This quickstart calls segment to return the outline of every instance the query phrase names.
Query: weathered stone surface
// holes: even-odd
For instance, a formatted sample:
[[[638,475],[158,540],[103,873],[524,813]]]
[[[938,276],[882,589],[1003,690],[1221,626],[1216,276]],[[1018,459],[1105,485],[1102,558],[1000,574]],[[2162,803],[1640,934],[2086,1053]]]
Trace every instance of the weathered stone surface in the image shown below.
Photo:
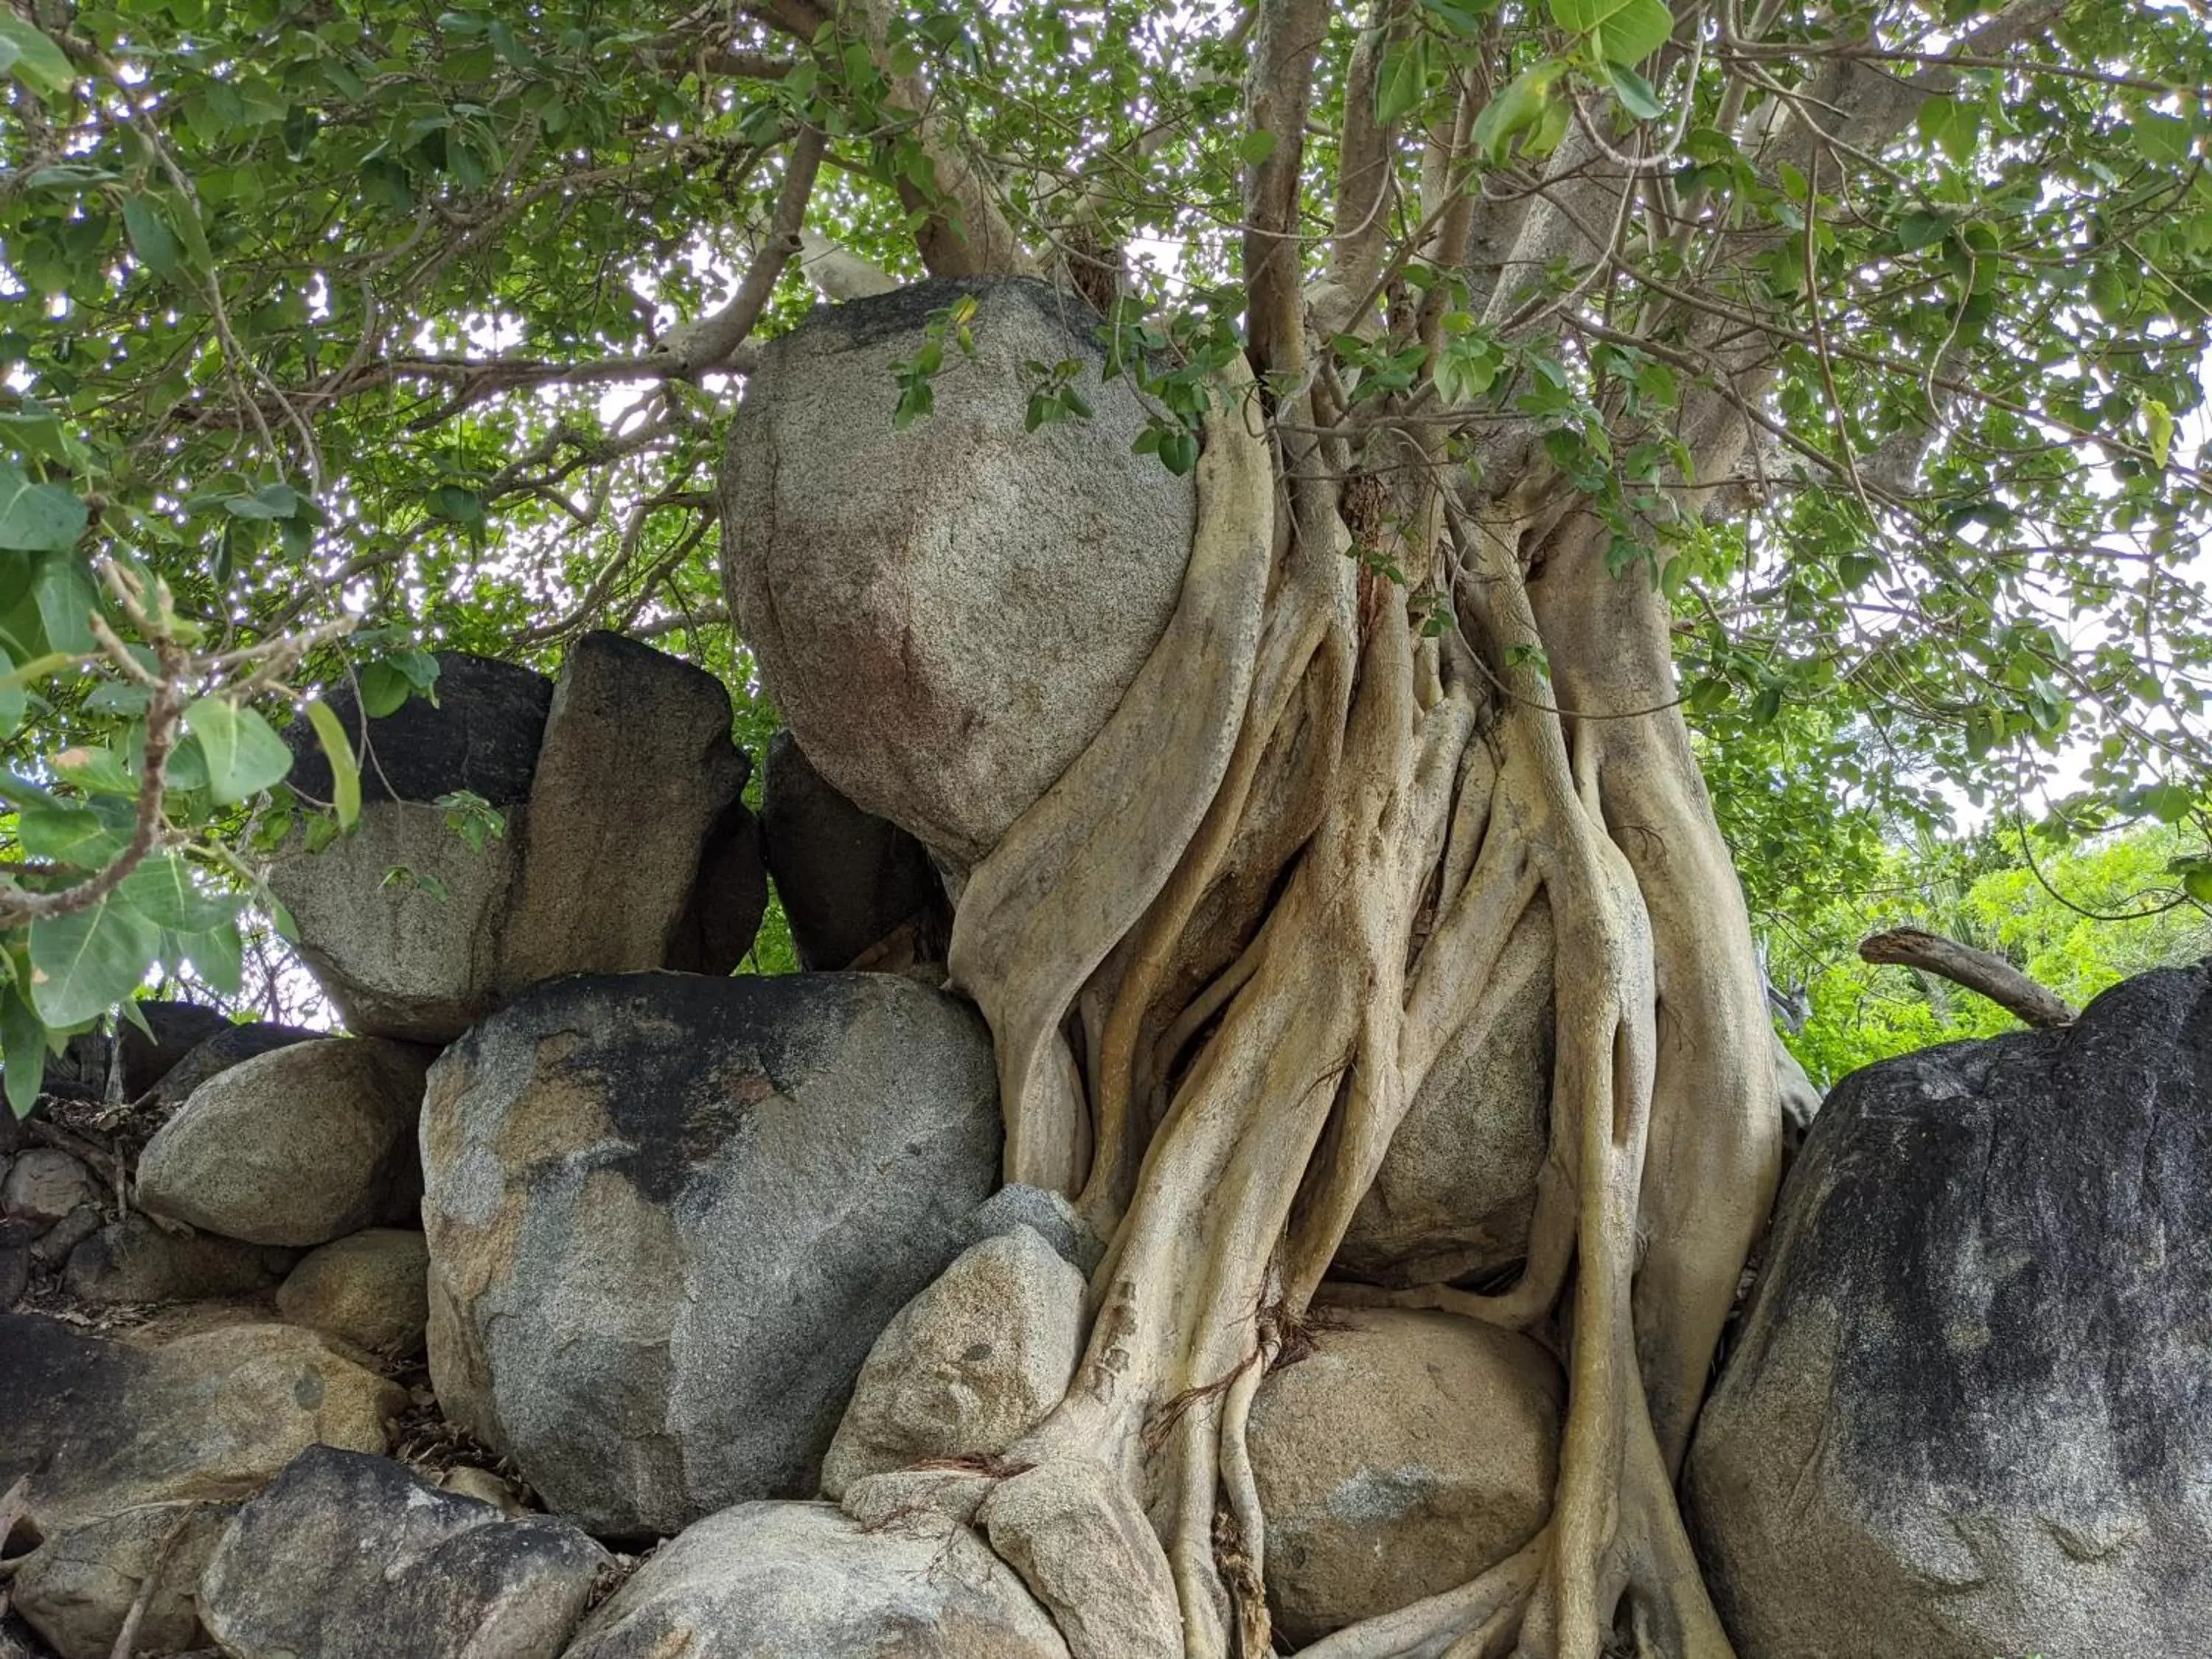
[[[355,1032],[434,1042],[447,1042],[495,1005],[500,926],[506,914],[531,784],[553,693],[552,683],[526,668],[456,653],[440,653],[436,702],[412,696],[392,714],[366,722],[349,686],[333,688],[329,702],[356,743],[365,728],[370,750],[362,764],[363,813],[355,830],[315,854],[296,842],[275,861],[269,881],[297,923],[301,954]],[[507,816],[506,835],[471,851],[434,802],[457,790],[479,795]],[[297,758],[291,782],[310,798],[326,799],[331,775],[312,730],[302,718],[285,732]],[[393,868],[409,872],[408,879],[386,880]]]
[[[544,1515],[508,1521],[495,1507],[434,1487],[385,1458],[319,1446],[307,1450],[240,1511],[211,1559],[201,1586],[202,1619],[230,1659],[554,1659],[569,1637],[609,1557],[574,1526]]]
[[[920,1519],[867,1530],[824,1503],[743,1504],[698,1522],[654,1556],[586,1621],[565,1659],[1066,1659],[1068,1648],[1018,1577],[967,1529]]]
[[[1024,1227],[1038,1234],[1064,1260],[1087,1277],[1103,1259],[1106,1245],[1062,1194],[1012,1182],[998,1189],[963,1222],[963,1240],[977,1242]]]
[[[98,1201],[98,1185],[82,1163],[65,1152],[46,1146],[34,1146],[17,1154],[9,1166],[4,1182],[0,1182],[0,1214],[44,1227],[59,1221],[80,1206]]]
[[[276,1292],[276,1305],[287,1322],[312,1328],[373,1353],[410,1357],[422,1352],[428,1316],[428,1254],[421,1232],[396,1229],[372,1229],[325,1244],[301,1261]]]
[[[891,1320],[872,1349],[822,1468],[822,1493],[836,1499],[854,1480],[925,1461],[1000,1452],[1043,1418],[1064,1394],[1081,1349],[1085,1280],[1035,1231],[1019,1226],[973,1246]]]
[[[1540,898],[1513,932],[1493,973],[1493,985],[1504,988],[1493,1021],[1468,1023],[1448,1042],[1392,1139],[1374,1182],[1357,1209],[1338,1255],[1338,1266],[1349,1274],[1393,1285],[1440,1282],[1502,1269],[1525,1255],[1538,1174],[1548,1147],[1550,1081],[1553,1069],[1553,939],[1548,908]]]
[[[173,1234],[135,1212],[106,1226],[71,1250],[64,1272],[64,1288],[78,1300],[94,1304],[167,1302],[249,1294],[279,1284],[296,1260],[294,1252],[200,1232]]]
[[[725,582],[769,690],[815,766],[845,795],[963,864],[980,860],[1100,730],[1164,630],[1179,595],[1195,515],[1193,483],[1130,451],[1146,416],[1126,377],[1100,384],[1097,320],[1084,302],[1031,281],[923,283],[816,312],[805,325],[767,344],[732,426],[723,486]],[[898,394],[889,364],[921,349],[932,310],[975,295],[975,358],[952,350],[934,385],[935,412],[895,432],[890,418]],[[1096,416],[1024,431],[1030,384],[1023,363],[1083,360],[1082,391]]]
[[[350,682],[332,685],[325,698],[359,751],[365,732],[368,748],[361,766],[363,802],[403,801],[426,804],[451,791],[467,790],[502,808],[522,801],[528,793],[554,689],[548,678],[520,665],[456,652],[439,652],[435,699],[412,695],[392,714],[366,721]],[[283,733],[296,758],[289,781],[301,793],[321,802],[331,799],[331,771],[312,726],[303,715]]]
[[[133,1655],[170,1655],[210,1645],[198,1614],[198,1584],[210,1557],[236,1510],[233,1504],[185,1501],[142,1505],[64,1528],[46,1540],[18,1568],[9,1587],[14,1607],[64,1659],[111,1659],[117,1637],[149,1577],[152,1581],[131,1650]]]
[[[251,1022],[228,1025],[198,1044],[164,1073],[150,1091],[149,1104],[157,1115],[165,1117],[180,1106],[204,1081],[241,1062],[276,1048],[327,1037],[327,1032],[269,1022]]]
[[[333,1039],[281,1048],[226,1070],[205,1083],[146,1146],[138,1167],[137,1200],[146,1210],[229,1237],[269,1245],[310,1247],[381,1222],[410,1217],[420,1189],[413,1135],[423,1092],[427,1055],[413,1047],[374,1038]]]
[[[751,949],[769,896],[759,823],[741,800],[733,800],[709,832],[699,855],[697,877],[666,956],[668,968],[720,977],[736,969]]]
[[[506,833],[473,850],[447,823],[445,808],[389,800],[365,808],[355,830],[318,854],[288,849],[270,868],[270,887],[289,909],[299,929],[298,951],[352,1031],[438,1044],[451,1040],[497,1005],[498,934],[508,905],[526,809],[506,807]]]
[[[234,1499],[252,1492],[311,1443],[381,1451],[386,1444],[385,1419],[404,1407],[407,1395],[396,1385],[337,1357],[310,1334],[280,1325],[232,1326],[147,1351],[79,1334],[57,1322],[32,1315],[0,1316],[0,1492],[27,1474],[30,1515],[44,1534],[79,1521],[156,1502]]]
[[[1053,1616],[1076,1653],[1141,1659],[1166,1659],[1184,1649],[1182,1622],[1172,1577],[1148,1521],[1120,1479],[1102,1463],[1084,1458],[1051,1461],[1004,1480],[985,1499],[977,1516],[996,1554],[1012,1567]]]
[[[820,775],[787,731],[777,732],[768,744],[760,827],[769,873],[773,876],[803,969],[842,969],[904,925],[932,942],[949,936],[950,914],[941,884],[921,842],[893,823],[854,805]]]
[[[1553,1359],[1526,1337],[1445,1313],[1336,1310],[1314,1353],[1270,1375],[1256,1393],[1247,1435],[1267,1527],[1265,1577],[1277,1628],[1296,1644],[1458,1586],[1510,1554],[1539,1532],[1551,1511],[1563,1387]]]
[[[882,1327],[959,1253],[959,1221],[995,1184],[1000,1134],[990,1048],[980,1021],[957,1001],[900,978],[867,974],[730,978],[641,975],[566,979],[535,988],[447,1051],[434,1071],[422,1126],[434,1381],[447,1415],[514,1458],[552,1508],[603,1535],[666,1534],[743,1498],[810,1493],[854,1376]]]
[[[1784,1194],[1767,1261],[1734,1352],[1703,1416],[1687,1471],[1693,1525],[1720,1609],[1743,1659],[1983,1659],[2031,1654],[2156,1659],[2202,1650],[2212,1616],[2212,967],[2146,974],[2099,997],[2072,1030],[1951,1044],[1869,1066],[1839,1083],[1814,1121]]]
[[[508,992],[564,972],[612,973],[659,968],[666,961],[699,872],[702,848],[744,782],[744,762],[731,739],[732,708],[727,691],[714,676],[648,647],[604,631],[584,634],[569,649],[554,692],[529,796],[527,819],[538,830],[526,838],[501,946],[500,983]]]

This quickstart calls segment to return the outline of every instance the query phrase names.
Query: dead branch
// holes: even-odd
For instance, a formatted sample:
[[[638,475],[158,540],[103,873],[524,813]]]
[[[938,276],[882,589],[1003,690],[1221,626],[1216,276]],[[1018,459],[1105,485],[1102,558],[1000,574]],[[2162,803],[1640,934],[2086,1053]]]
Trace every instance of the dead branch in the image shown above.
[[[2075,1023],[2078,1011],[2000,957],[1935,933],[1915,928],[1897,928],[1868,937],[1858,947],[1862,959],[1870,963],[1899,965],[1936,974],[1994,1001],[2030,1025],[2041,1029],[2063,1029]]]

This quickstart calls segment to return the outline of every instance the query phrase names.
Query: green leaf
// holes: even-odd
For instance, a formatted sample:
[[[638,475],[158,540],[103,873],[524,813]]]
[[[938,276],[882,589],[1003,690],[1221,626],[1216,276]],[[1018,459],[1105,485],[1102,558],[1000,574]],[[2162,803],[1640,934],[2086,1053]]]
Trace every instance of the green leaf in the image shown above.
[[[27,707],[27,693],[22,682],[14,677],[15,664],[11,656],[3,647],[0,647],[0,738],[10,738],[21,727]]]
[[[30,858],[90,872],[103,866],[121,853],[127,841],[88,807],[24,805],[18,811],[17,835],[24,854]]]
[[[1503,162],[1507,148],[1516,137],[1536,127],[1543,120],[1551,100],[1552,87],[1568,66],[1562,59],[1546,59],[1524,70],[1486,105],[1474,124],[1471,137],[1474,146],[1486,155],[1493,166]]]
[[[106,1012],[135,990],[158,955],[161,931],[118,895],[112,892],[83,910],[33,921],[29,932],[33,1005],[40,1018],[51,1028],[77,1026]]]
[[[175,940],[203,980],[220,994],[234,997],[239,994],[242,981],[243,939],[239,927],[234,921],[201,933]]]
[[[72,492],[58,485],[35,483],[12,463],[0,458],[0,550],[30,552],[64,551],[72,547],[88,523],[88,508]]]
[[[177,279],[182,276],[180,249],[177,239],[150,197],[138,195],[127,198],[122,204],[122,216],[131,247],[143,264],[164,278]]]
[[[242,902],[236,896],[205,893],[195,884],[189,866],[173,853],[149,857],[118,885],[118,890],[137,912],[162,931],[194,935],[234,921]]]
[[[1378,77],[1376,97],[1376,118],[1379,124],[1387,126],[1395,122],[1419,104],[1426,90],[1427,73],[1426,36],[1417,33],[1410,40],[1401,41],[1387,53]]]
[[[1674,19],[1664,0],[1547,0],[1553,20],[1562,28],[1588,38],[1601,62],[1631,65],[1641,62],[1664,44],[1673,33]]]
[[[283,780],[293,763],[289,750],[263,718],[251,708],[236,708],[217,696],[198,698],[185,712],[185,725],[198,741],[207,766],[210,798],[219,805],[238,802]]]
[[[1620,64],[1608,64],[1607,67],[1608,78],[1618,100],[1629,113],[1640,120],[1655,120],[1663,116],[1665,111],[1650,82],[1632,69]]]
[[[1277,147],[1277,137],[1273,131],[1255,128],[1243,134],[1237,143],[1237,151],[1240,160],[1248,166],[1258,166],[1268,160]]]
[[[389,716],[405,702],[413,690],[407,678],[387,659],[363,665],[357,672],[358,693],[363,711],[372,720]]]
[[[306,713],[332,772],[335,808],[341,825],[349,829],[357,821],[362,800],[357,761],[337,715],[319,699],[307,704]]]
[[[45,1025],[13,982],[0,989],[0,1067],[4,1069],[5,1092],[10,1107],[16,1118],[27,1117],[38,1100],[48,1054],[48,1034]]]
[[[1916,210],[1899,221],[1897,232],[1900,251],[1910,252],[1943,240],[1949,235],[1954,222],[1945,215]]]
[[[139,788],[121,756],[110,748],[73,747],[52,757],[52,769],[66,781],[89,793],[122,798],[136,798]]]
[[[89,623],[98,605],[98,594],[90,569],[84,562],[70,555],[41,559],[32,584],[34,600],[49,646],[56,652],[83,656],[96,649]]]
[[[2153,464],[2162,471],[2167,466],[2174,431],[2174,419],[2167,406],[2157,398],[2145,399],[2143,409]]]
[[[35,90],[52,94],[65,93],[75,82],[75,71],[65,52],[50,37],[9,9],[0,8],[0,40],[12,52],[3,69]]]

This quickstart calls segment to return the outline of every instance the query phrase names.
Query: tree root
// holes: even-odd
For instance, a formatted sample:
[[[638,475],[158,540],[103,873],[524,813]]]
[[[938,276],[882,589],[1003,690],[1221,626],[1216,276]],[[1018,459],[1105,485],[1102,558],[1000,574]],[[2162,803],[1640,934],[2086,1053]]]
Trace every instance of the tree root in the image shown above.
[[[1630,582],[1524,581],[1525,521],[1486,534],[1457,595],[1469,640],[1427,638],[1372,580],[1354,603],[1343,526],[1292,489],[1274,536],[1254,539],[1259,447],[1236,422],[1216,420],[1201,479],[1201,528],[1177,620],[1105,732],[972,875],[955,927],[954,972],[981,1003],[998,1041],[1011,1176],[1071,1191],[1112,1239],[1092,1282],[1089,1344],[1062,1402],[991,1468],[910,1471],[854,1483],[845,1506],[863,1518],[917,1504],[978,1526],[1056,1619],[1075,1659],[1256,1659],[1272,1650],[1262,1574],[1267,1528],[1244,1438],[1255,1395],[1318,1295],[1360,1296],[1322,1281],[1410,1101],[1461,1026],[1480,1017],[1504,945],[1535,904],[1548,908],[1557,987],[1551,1135],[1522,1278],[1495,1296],[1431,1285],[1389,1297],[1534,1333],[1560,1352],[1570,1387],[1553,1516],[1537,1538],[1461,1589],[1335,1633],[1310,1650],[1320,1658],[1601,1659],[1626,1630],[1647,1659],[1729,1659],[1672,1492],[1720,1326],[1772,1190],[1771,1055],[1741,908],[1678,721],[1565,717],[1555,696],[1602,708],[1620,665],[1664,672],[1664,619]],[[1391,524],[1407,568],[1424,562],[1438,534],[1437,501],[1416,484]],[[1077,1069],[1061,1023],[1079,1006],[1088,1075]],[[1226,884],[1268,904],[1216,902]]]

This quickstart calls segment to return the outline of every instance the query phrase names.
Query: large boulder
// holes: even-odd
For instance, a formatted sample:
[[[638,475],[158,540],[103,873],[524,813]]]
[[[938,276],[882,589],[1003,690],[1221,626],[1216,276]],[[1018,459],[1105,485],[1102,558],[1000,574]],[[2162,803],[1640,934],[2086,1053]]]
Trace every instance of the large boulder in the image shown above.
[[[1869,1066],[1839,1083],[1814,1121],[1783,1196],[1770,1251],[1734,1352],[1704,1413],[1687,1468],[1692,1521],[1716,1598],[1742,1659],[1978,1659],[2030,1654],[2152,1659],[2203,1650],[2212,1619],[2212,968],[2146,974],[2097,998],[2072,1030],[1951,1044]]]
[[[147,1350],[79,1334],[58,1322],[32,1315],[0,1316],[0,1492],[27,1475],[29,1514],[43,1534],[73,1522],[149,1504],[236,1498],[251,1493],[311,1443],[381,1452],[386,1444],[386,1420],[407,1405],[404,1389],[338,1357],[312,1334],[282,1325],[231,1325]]]
[[[565,1659],[1066,1659],[1067,1646],[1018,1577],[968,1529],[921,1515],[879,1528],[865,1528],[827,1504],[757,1502],[738,1505],[698,1522],[653,1556],[585,1623]]]
[[[181,1105],[202,1083],[237,1064],[276,1048],[326,1037],[329,1032],[269,1022],[249,1022],[227,1025],[195,1046],[165,1073],[149,1091],[146,1099],[156,1120],[164,1119]]]
[[[367,720],[348,686],[334,687],[328,702],[357,745],[366,743],[362,779],[364,809],[356,829],[314,854],[297,837],[271,866],[270,884],[296,923],[300,953],[354,1031],[437,1043],[449,1041],[495,1005],[499,975],[497,941],[509,902],[523,815],[554,690],[550,681],[524,667],[457,653],[440,653],[436,700],[413,696],[386,716]],[[456,791],[476,794],[507,817],[506,833],[472,849],[434,802]],[[286,732],[295,755],[292,785],[311,799],[327,799],[332,783],[313,730],[302,718]]]
[[[277,1048],[222,1072],[202,1085],[146,1146],[137,1170],[137,1200],[146,1211],[226,1237],[265,1245],[310,1247],[379,1223],[411,1218],[420,1188],[413,1141],[428,1055],[413,1046],[374,1038],[331,1038]]]
[[[562,979],[526,994],[447,1051],[433,1072],[422,1125],[433,1378],[447,1415],[513,1458],[554,1510],[606,1536],[665,1534],[745,1497],[810,1495],[856,1373],[884,1325],[959,1254],[961,1220],[994,1186],[1001,1135],[989,1041],[974,1013],[951,998],[894,975],[851,975],[732,978],[641,975]]]
[[[370,1229],[325,1244],[301,1260],[276,1291],[276,1304],[287,1322],[308,1328],[373,1354],[413,1358],[422,1351],[428,1317],[428,1254],[422,1234],[405,1229]]]
[[[949,934],[950,912],[940,881],[922,843],[890,821],[858,807],[821,775],[787,731],[776,733],[768,743],[760,825],[767,866],[781,898],[801,968],[817,970],[844,969],[903,927],[913,929],[917,954],[940,953]]]
[[[518,665],[458,652],[435,653],[438,672],[432,696],[410,696],[393,711],[376,718],[365,717],[350,678],[331,686],[324,698],[361,756],[361,781],[363,803],[398,800],[428,804],[448,792],[466,790],[501,808],[520,802],[528,792],[554,690],[545,677]],[[295,757],[289,783],[307,798],[327,803],[334,792],[331,771],[314,729],[303,717],[283,734]]]
[[[236,1509],[232,1504],[182,1501],[140,1505],[58,1528],[19,1564],[9,1586],[13,1606],[63,1659],[109,1659],[134,1604],[143,1601],[131,1654],[179,1654],[210,1645],[199,1616],[198,1588],[205,1566]]]
[[[893,1318],[871,1351],[822,1468],[822,1493],[835,1499],[855,1480],[922,1462],[1000,1453],[1059,1404],[1081,1352],[1086,1282],[1036,1231],[1018,1226],[973,1246]]]
[[[389,1459],[319,1446],[304,1452],[271,1484],[241,1508],[210,1559],[200,1589],[201,1619],[229,1659],[556,1659],[574,1628],[600,1575],[614,1565],[605,1553],[571,1524],[542,1515],[508,1520],[497,1507],[431,1486]]]
[[[270,881],[298,923],[301,951],[355,1032],[446,1043],[526,986],[562,974],[678,967],[727,974],[744,955],[766,899],[755,825],[739,799],[748,764],[732,740],[730,697],[713,676],[618,635],[593,632],[570,646],[557,683],[510,665],[441,653],[437,705],[413,697],[392,715],[366,722],[374,756],[383,768],[355,830],[315,854],[297,839],[276,862]],[[441,799],[456,791],[479,795],[503,817],[501,833],[465,837]],[[313,738],[302,726],[291,732],[308,793],[328,781],[308,763]],[[358,710],[345,703],[340,718],[358,726]]]
[[[1247,1435],[1266,1527],[1264,1576],[1277,1629],[1297,1644],[1463,1584],[1528,1542],[1548,1519],[1556,1474],[1563,1387],[1555,1362],[1527,1337],[1449,1314],[1395,1310],[1334,1310],[1311,1354],[1271,1374],[1256,1392]]]
[[[823,309],[764,347],[732,427],[723,483],[724,573],[733,610],[771,695],[815,766],[860,807],[898,823],[956,862],[974,864],[1049,787],[1103,726],[1164,629],[1179,595],[1194,526],[1194,485],[1131,448],[1147,416],[1127,376],[1101,383],[1101,325],[1084,301],[1031,280],[932,282]],[[924,350],[935,313],[972,296],[972,356],[947,339],[931,414],[896,429],[894,362]],[[1078,387],[1096,413],[1026,431],[1024,418],[1037,380],[1028,364],[1080,363]]]
[[[528,797],[526,820],[538,830],[525,839],[512,904],[502,921],[499,975],[504,992],[568,972],[621,972],[658,968],[669,962],[700,873],[702,848],[744,787],[747,763],[731,739],[732,713],[728,692],[714,676],[650,647],[611,633],[592,631],[569,647],[553,696]]]
[[[1432,1283],[1493,1273],[1525,1256],[1539,1172],[1547,1151],[1553,1054],[1553,939],[1548,907],[1540,899],[1514,930],[1492,974],[1492,1018],[1468,1020],[1445,1045],[1396,1131],[1340,1246],[1338,1267],[1350,1274],[1391,1285]]]

